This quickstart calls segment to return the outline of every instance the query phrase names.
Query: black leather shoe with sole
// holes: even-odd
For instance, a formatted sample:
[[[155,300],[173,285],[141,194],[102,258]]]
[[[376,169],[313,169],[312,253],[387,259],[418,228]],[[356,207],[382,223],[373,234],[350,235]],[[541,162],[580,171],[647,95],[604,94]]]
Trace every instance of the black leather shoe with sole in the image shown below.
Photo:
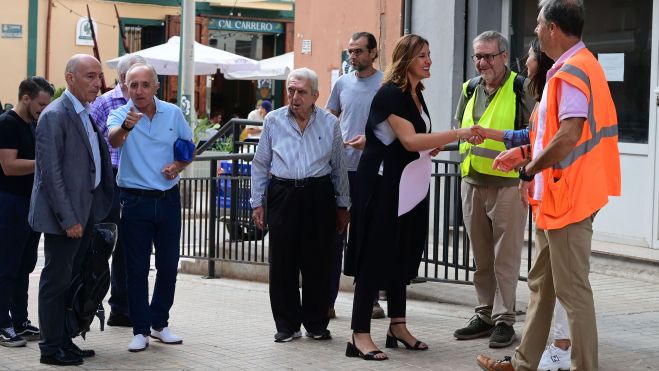
[[[69,353],[62,349],[58,349],[58,351],[51,355],[41,355],[40,359],[40,363],[45,364],[59,366],[75,366],[83,364],[83,359]]]
[[[75,357],[86,358],[91,357],[95,355],[95,351],[91,349],[83,349],[79,348],[76,344],[72,343],[62,349],[66,350],[65,351],[72,355],[77,356]]]

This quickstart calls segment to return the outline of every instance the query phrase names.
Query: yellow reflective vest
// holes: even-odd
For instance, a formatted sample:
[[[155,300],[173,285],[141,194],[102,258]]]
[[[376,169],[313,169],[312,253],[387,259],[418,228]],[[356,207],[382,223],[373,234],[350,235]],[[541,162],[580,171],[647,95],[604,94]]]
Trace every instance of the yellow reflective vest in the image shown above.
[[[460,143],[461,169],[462,178],[467,176],[472,168],[479,173],[509,178],[517,178],[519,174],[515,171],[507,173],[492,169],[493,161],[499,153],[506,149],[503,142],[487,139],[482,143],[476,146],[465,141]],[[510,76],[496,94],[484,112],[478,123],[481,127],[499,130],[511,130],[515,129],[516,107],[516,95],[513,88],[516,73],[511,71]],[[461,124],[462,129],[474,126],[473,111],[476,94],[473,94],[466,104]],[[466,92],[469,81],[463,83],[463,94],[466,98]]]

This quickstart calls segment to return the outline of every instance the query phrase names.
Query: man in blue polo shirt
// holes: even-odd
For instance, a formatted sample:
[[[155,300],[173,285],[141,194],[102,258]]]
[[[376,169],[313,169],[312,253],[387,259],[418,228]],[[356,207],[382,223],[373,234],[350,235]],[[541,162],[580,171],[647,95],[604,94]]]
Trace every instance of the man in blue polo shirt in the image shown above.
[[[159,100],[154,96],[159,86],[156,73],[152,66],[145,64],[135,64],[126,73],[126,82],[131,100],[127,104],[112,111],[108,119],[111,146],[122,149],[117,178],[117,183],[120,188],[122,242],[125,248],[127,275],[127,288],[130,317],[133,324],[133,338],[128,347],[128,351],[135,352],[145,350],[150,336],[166,344],[181,344],[183,340],[168,328],[169,311],[173,303],[179,255],[179,245],[181,225],[181,205],[178,185],[179,174],[188,163],[174,160],[174,144],[177,139],[192,140],[192,133],[179,107]],[[152,243],[155,247],[157,275],[151,303],[148,299],[148,276]]]

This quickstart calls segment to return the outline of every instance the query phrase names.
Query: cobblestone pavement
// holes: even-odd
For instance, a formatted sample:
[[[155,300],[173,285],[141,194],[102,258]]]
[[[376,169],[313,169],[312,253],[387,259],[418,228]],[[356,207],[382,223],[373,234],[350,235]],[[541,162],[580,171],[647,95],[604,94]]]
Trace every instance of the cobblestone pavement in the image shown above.
[[[197,276],[181,274],[178,280],[175,303],[171,312],[170,327],[184,338],[183,345],[165,345],[152,341],[146,352],[129,353],[126,348],[132,336],[131,329],[108,327],[101,334],[95,321],[86,341],[75,339],[79,347],[96,349],[98,355],[84,362],[83,369],[135,369],[158,370],[194,369],[251,370],[315,369],[320,370],[371,369],[422,370],[476,370],[475,357],[480,353],[501,357],[512,354],[514,346],[501,350],[492,350],[487,347],[487,339],[457,341],[452,337],[453,330],[464,325],[473,312],[471,308],[457,305],[417,301],[408,301],[408,323],[414,334],[430,345],[428,352],[413,352],[400,349],[389,351],[390,360],[385,362],[368,362],[344,356],[349,329],[352,294],[340,293],[336,306],[338,318],[330,323],[333,339],[329,341],[316,341],[304,337],[291,343],[279,344],[273,342],[274,324],[271,316],[267,284],[225,279],[204,279]],[[601,370],[659,370],[659,286],[655,284],[597,274],[592,274],[591,279],[595,294],[598,318]],[[25,348],[0,348],[0,369],[45,369],[39,362],[39,351],[37,342],[29,342]],[[31,278],[29,310],[33,321],[37,321],[38,266]],[[388,320],[373,320],[373,334],[377,344],[383,348]],[[436,285],[437,290],[474,290],[470,286],[426,283],[423,285]],[[515,328],[519,338],[522,330],[524,317],[520,316]],[[525,283],[520,282],[519,296],[524,297]],[[156,274],[153,270],[149,279],[152,285]]]

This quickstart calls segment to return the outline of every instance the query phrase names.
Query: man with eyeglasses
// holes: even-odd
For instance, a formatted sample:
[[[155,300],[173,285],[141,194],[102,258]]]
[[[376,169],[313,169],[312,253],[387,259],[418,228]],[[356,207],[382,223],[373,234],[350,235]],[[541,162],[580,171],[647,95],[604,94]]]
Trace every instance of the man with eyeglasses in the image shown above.
[[[354,178],[365,142],[364,133],[372,99],[379,88],[384,74],[372,66],[378,55],[377,42],[373,34],[366,32],[359,32],[352,35],[348,45],[349,64],[354,68],[352,72],[342,75],[336,82],[326,105],[326,109],[339,118],[344,145],[351,194],[353,194],[354,185]],[[332,276],[332,289],[330,295],[330,309],[328,314],[331,319],[335,317],[334,305],[339,289],[343,249],[347,230],[342,233],[337,234]],[[384,318],[384,312],[376,297],[373,306],[372,318]]]
[[[518,174],[514,172],[506,173],[492,169],[492,163],[497,154],[506,148],[504,143],[475,137],[480,140],[460,143],[462,185],[461,189],[464,224],[470,239],[476,265],[473,282],[476,290],[478,304],[475,309],[476,314],[466,327],[456,330],[453,335],[458,339],[465,340],[489,336],[489,347],[494,348],[506,347],[514,341],[515,333],[513,326],[515,322],[515,296],[520,266],[527,209],[520,199],[518,189]],[[473,60],[480,77],[463,83],[463,93],[456,109],[455,119],[464,127],[476,125],[499,130],[520,129],[527,121],[534,105],[533,97],[528,88],[528,81],[521,81],[506,65],[508,58],[508,43],[505,37],[496,31],[485,31],[473,40]]]

